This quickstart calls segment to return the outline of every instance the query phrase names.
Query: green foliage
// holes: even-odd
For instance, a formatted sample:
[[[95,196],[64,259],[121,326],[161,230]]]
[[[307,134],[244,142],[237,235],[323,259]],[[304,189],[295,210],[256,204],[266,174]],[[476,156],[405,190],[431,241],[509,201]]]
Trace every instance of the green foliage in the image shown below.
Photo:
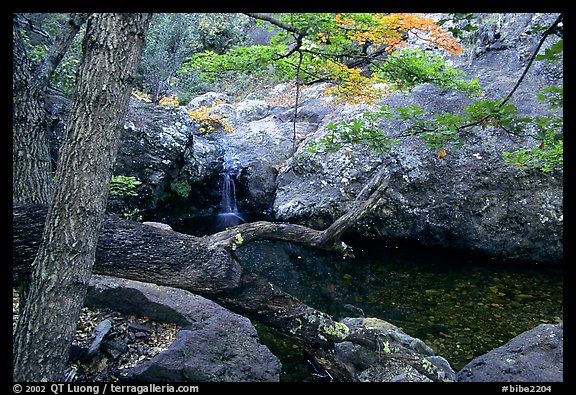
[[[142,184],[136,177],[119,175],[113,175],[109,187],[109,192],[111,196],[119,198],[132,197],[138,196],[137,187]],[[135,202],[131,202],[123,201],[120,206],[115,208],[111,212],[126,219],[140,221],[142,217],[140,208],[134,206]]]
[[[390,55],[385,62],[379,64],[373,68],[376,75],[393,85],[398,89],[411,89],[418,85],[426,83],[430,83],[442,88],[452,88],[460,92],[465,92],[469,94],[478,94],[480,91],[480,86],[477,78],[468,80],[463,78],[466,74],[462,71],[454,68],[447,65],[443,58],[436,54],[418,49],[411,49],[397,52]]]
[[[329,90],[340,100],[359,101],[372,101],[387,90],[373,89],[375,84],[386,83],[389,90],[395,88],[410,88],[423,81],[467,91],[477,90],[477,81],[464,81],[463,74],[445,64],[439,56],[427,51],[412,50],[394,54],[404,44],[405,34],[409,30],[427,37],[421,40],[422,48],[443,50],[456,55],[461,49],[447,32],[441,29],[430,19],[414,14],[369,14],[365,13],[343,14],[307,13],[303,14],[277,14],[273,16],[276,26],[267,25],[276,32],[267,46],[236,47],[222,54],[211,51],[196,54],[188,58],[179,71],[179,75],[196,75],[211,83],[230,73],[247,74],[288,80],[296,78],[306,81],[330,80],[338,84],[338,88]],[[387,52],[392,55],[383,56]]]
[[[545,117],[535,117],[530,124],[536,129],[535,141],[536,139],[536,147],[523,149],[510,152],[504,152],[503,154],[508,163],[513,164],[521,168],[537,168],[544,172],[550,172],[563,166],[563,117],[559,115]],[[563,87],[548,87],[536,95],[541,101],[548,102],[550,109],[557,109],[562,107],[563,101]]]
[[[473,32],[478,30],[478,26],[473,23],[476,18],[475,14],[469,13],[453,13],[450,18],[443,18],[438,21],[438,25],[442,26],[448,22],[452,22],[456,25],[447,27],[447,30],[451,32],[454,37],[461,38],[465,37],[467,33]]]
[[[328,133],[316,141],[310,141],[307,146],[307,150],[312,153],[323,152],[335,152],[345,146],[349,146],[361,143],[378,153],[387,152],[396,144],[400,144],[400,142],[385,135],[378,128],[372,113],[365,113],[364,117],[355,119],[350,122],[340,121],[342,122],[330,122],[325,128]]]
[[[80,52],[79,48],[81,39],[77,37],[74,41],[73,45],[62,59],[60,63],[50,78],[50,82],[52,86],[62,91],[66,96],[72,96],[75,87],[76,79],[76,73],[80,63]],[[44,45],[36,45],[32,53],[32,58],[36,60],[40,63],[44,58],[48,51],[48,47]]]
[[[248,73],[261,74],[268,70],[268,65],[274,58],[277,54],[277,49],[272,47],[255,45],[248,47],[240,47],[233,49],[222,55],[217,55],[215,52],[207,51],[195,54],[189,58],[182,66],[179,71],[180,74],[185,74],[189,72],[196,72],[198,76],[209,81],[217,81],[224,73],[231,72],[242,74]]]
[[[244,239],[241,234],[242,233],[236,233],[236,234],[233,239],[232,247],[232,250],[236,250],[239,247],[244,243]]]
[[[563,40],[561,39],[556,41],[552,46],[546,49],[544,54],[537,55],[535,59],[538,60],[545,60],[549,63],[563,59],[560,55],[563,51]]]
[[[183,180],[184,181],[175,181],[170,184],[170,187],[172,191],[176,193],[179,197],[183,198],[187,198],[189,195],[191,191],[191,186],[187,181]]]
[[[159,13],[153,15],[146,37],[144,50],[142,54],[139,72],[141,76],[143,88],[153,95],[156,99],[167,92],[171,82],[171,78],[179,67],[181,62],[189,55],[190,47],[189,43],[191,34],[188,21],[188,17],[184,14],[173,14]]]
[[[429,149],[437,152],[441,160],[448,150],[458,149],[463,143],[461,139],[462,132],[473,126],[501,128],[512,134],[520,135],[531,127],[537,130],[535,137],[539,145],[534,148],[502,153],[508,162],[521,167],[536,168],[544,172],[549,172],[562,167],[563,161],[563,120],[561,116],[539,117],[520,117],[516,106],[496,100],[487,99],[475,101],[464,109],[462,114],[455,114],[448,112],[432,114],[416,105],[410,105],[403,107],[382,106],[379,111],[366,112],[360,117],[350,121],[331,123],[326,126],[327,135],[309,143],[306,149],[310,152],[333,152],[347,145],[362,144],[378,152],[389,151],[393,145],[400,144],[400,139],[409,136],[417,136],[424,141]],[[550,87],[538,96],[546,100],[555,108],[562,102],[562,88]],[[379,126],[379,120],[384,118],[400,121],[401,126],[394,135],[385,134]]]
[[[154,15],[146,38],[146,42],[141,61],[140,76],[142,88],[153,95],[156,101],[162,96],[171,95],[173,90],[178,90],[180,98],[189,98],[196,93],[196,89],[206,81],[194,72],[189,73],[183,72],[188,67],[182,62],[198,53],[208,51],[220,54],[245,41],[249,18],[242,14],[212,13],[195,13],[191,14],[173,13],[159,13]]]
[[[141,185],[141,183],[137,178],[132,176],[114,175],[111,180],[109,187],[110,195],[117,197],[134,196],[138,196],[138,193],[136,191],[138,185]]]
[[[81,44],[83,37],[83,32],[77,35],[56,69],[52,75],[49,83],[54,87],[61,90],[66,96],[71,96],[74,90],[76,78],[76,72],[80,62]],[[36,28],[40,30],[44,29],[51,39],[57,36],[61,28],[62,24],[66,22],[67,18],[67,14],[39,14],[27,14],[31,22],[35,24]],[[28,47],[28,51],[31,61],[39,65],[44,59],[49,49],[50,43],[46,40],[33,39],[29,36],[33,35],[24,31],[25,41]]]

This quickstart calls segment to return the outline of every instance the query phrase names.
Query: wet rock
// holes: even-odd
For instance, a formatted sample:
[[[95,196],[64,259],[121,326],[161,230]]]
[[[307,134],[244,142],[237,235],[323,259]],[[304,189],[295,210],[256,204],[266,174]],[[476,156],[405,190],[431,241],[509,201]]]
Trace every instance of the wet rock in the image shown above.
[[[360,381],[383,382],[407,381],[411,382],[432,381],[424,372],[441,381],[455,381],[455,372],[444,358],[434,355],[434,351],[421,340],[408,335],[397,327],[381,319],[369,317],[367,318],[346,318],[341,321],[349,328],[351,337],[358,333],[369,334],[376,339],[379,345],[377,350],[346,341],[335,345],[335,350],[351,362],[357,371]]]
[[[550,324],[542,324],[532,330],[525,332],[514,338],[504,345],[500,347],[474,359],[457,374],[457,381],[470,382],[563,382],[563,324],[554,325]]]

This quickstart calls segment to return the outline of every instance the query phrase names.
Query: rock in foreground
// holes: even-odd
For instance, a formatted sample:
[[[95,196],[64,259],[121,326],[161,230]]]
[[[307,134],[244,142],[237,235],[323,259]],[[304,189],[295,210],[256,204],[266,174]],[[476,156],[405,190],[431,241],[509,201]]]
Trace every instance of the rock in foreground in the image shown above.
[[[543,324],[514,338],[503,346],[489,352],[474,359],[457,374],[458,381],[470,382],[563,382],[563,324],[554,325],[550,324]]]
[[[104,276],[93,276],[85,303],[90,306],[107,307],[128,314],[137,314],[144,315],[154,320],[177,323],[183,327],[170,347],[150,360],[128,370],[126,379],[142,381],[223,381],[227,382],[242,381],[279,381],[281,364],[268,348],[260,343],[257,332],[248,319],[232,312],[207,299],[183,290],[134,281]]]

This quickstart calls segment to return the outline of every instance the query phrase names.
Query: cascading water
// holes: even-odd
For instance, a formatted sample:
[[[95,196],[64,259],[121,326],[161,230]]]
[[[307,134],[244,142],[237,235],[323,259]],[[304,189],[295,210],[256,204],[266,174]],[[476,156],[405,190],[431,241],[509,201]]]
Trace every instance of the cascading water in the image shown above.
[[[220,230],[245,222],[244,218],[239,214],[237,206],[235,181],[239,176],[242,168],[239,160],[235,156],[230,148],[224,147],[221,193],[220,212],[218,213],[216,226]]]

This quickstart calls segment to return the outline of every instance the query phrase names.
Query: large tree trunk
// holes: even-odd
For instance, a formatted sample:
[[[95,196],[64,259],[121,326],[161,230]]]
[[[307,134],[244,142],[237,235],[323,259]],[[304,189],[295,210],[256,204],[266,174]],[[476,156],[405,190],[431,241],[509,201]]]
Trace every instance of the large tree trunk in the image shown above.
[[[61,379],[90,277],[99,233],[106,206],[109,185],[121,131],[128,105],[132,76],[138,62],[144,36],[149,20],[149,14],[94,14],[89,18],[83,45],[83,56],[77,79],[75,98],[70,114],[64,143],[60,152],[60,161],[54,184],[54,192],[46,218],[46,225],[31,269],[31,283],[26,305],[17,325],[14,344],[14,379],[18,381],[57,381]]]
[[[20,14],[14,14],[13,19],[13,202],[42,203],[46,204],[50,201],[52,176],[49,149],[46,133],[44,99],[49,80],[70,46],[81,26],[87,20],[88,14],[82,13],[72,13],[62,28],[41,64],[36,67],[26,52],[20,24]]]
[[[13,201],[23,203],[48,203],[51,195],[52,173],[49,146],[46,134],[46,115],[44,99],[50,78],[72,43],[82,24],[86,21],[88,14],[80,13],[72,13],[55,40],[37,71],[33,70],[33,64],[26,53],[22,33],[19,24],[20,14],[14,14],[13,21],[13,148]],[[30,280],[28,276],[22,276],[20,280],[21,290],[20,311],[24,309]]]
[[[13,202],[48,203],[50,198],[51,169],[48,144],[45,134],[44,88],[39,79],[34,76],[31,62],[27,56],[22,35],[15,16],[13,22],[13,165]]]

